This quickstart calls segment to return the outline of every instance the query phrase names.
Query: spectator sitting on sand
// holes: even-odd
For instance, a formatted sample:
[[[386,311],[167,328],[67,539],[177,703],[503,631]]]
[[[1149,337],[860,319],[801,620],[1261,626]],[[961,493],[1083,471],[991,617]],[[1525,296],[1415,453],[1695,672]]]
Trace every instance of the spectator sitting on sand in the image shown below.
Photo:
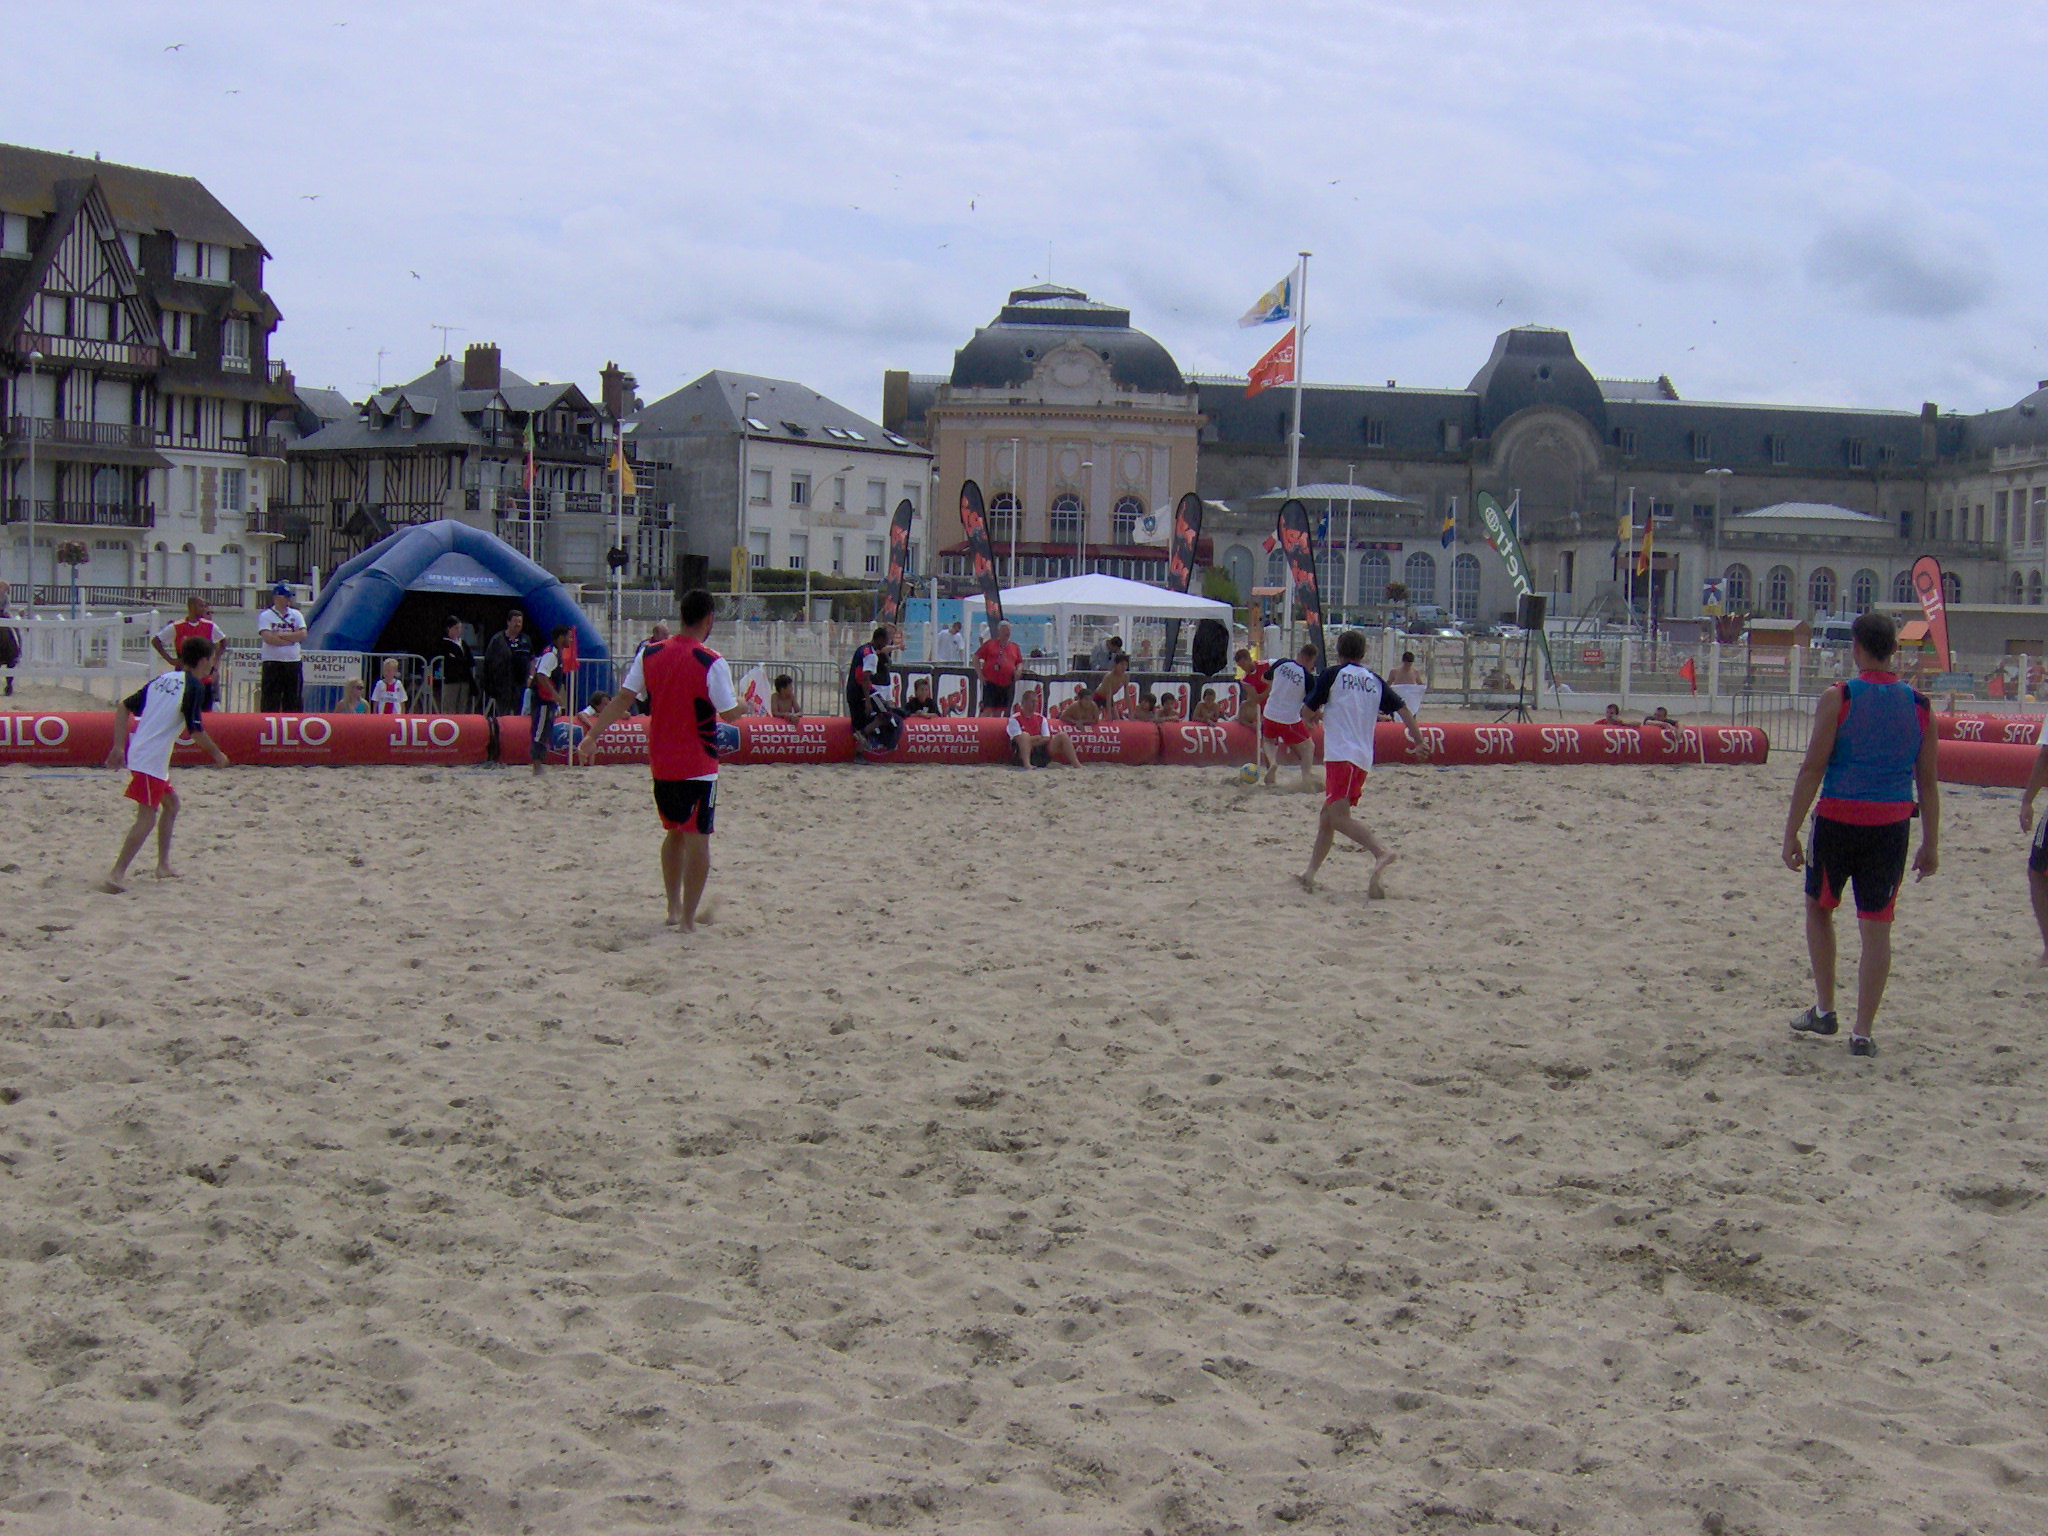
[[[1196,723],[1219,723],[1223,718],[1222,709],[1216,698],[1214,687],[1205,687],[1199,700],[1193,705],[1189,718]]]
[[[793,676],[779,673],[773,680],[773,690],[769,705],[769,713],[773,718],[795,721],[801,719],[801,712],[795,692]]]

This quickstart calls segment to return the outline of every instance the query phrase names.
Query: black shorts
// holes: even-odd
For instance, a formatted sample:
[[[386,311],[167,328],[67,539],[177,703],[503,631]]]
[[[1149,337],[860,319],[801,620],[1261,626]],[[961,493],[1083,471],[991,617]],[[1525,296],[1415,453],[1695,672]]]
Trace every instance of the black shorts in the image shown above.
[[[707,835],[713,834],[717,778],[664,781],[653,780],[654,799],[664,828],[670,831],[692,832]]]
[[[1030,765],[1035,768],[1040,768],[1048,766],[1051,760],[1049,744],[1041,740],[1031,748],[1029,756]]]
[[[980,706],[984,711],[993,708],[1000,708],[1006,711],[1011,707],[1014,697],[1014,684],[998,684],[983,681],[980,693]]]
[[[1891,922],[1896,898],[1907,868],[1910,826],[1909,820],[1877,825],[1852,824],[1815,816],[1807,853],[1806,894],[1825,910],[1833,911],[1852,884],[1857,915],[1862,920]]]
[[[2044,816],[2037,824],[2036,833],[2029,852],[2028,863],[2029,870],[2036,874],[2048,875],[2048,816]]]

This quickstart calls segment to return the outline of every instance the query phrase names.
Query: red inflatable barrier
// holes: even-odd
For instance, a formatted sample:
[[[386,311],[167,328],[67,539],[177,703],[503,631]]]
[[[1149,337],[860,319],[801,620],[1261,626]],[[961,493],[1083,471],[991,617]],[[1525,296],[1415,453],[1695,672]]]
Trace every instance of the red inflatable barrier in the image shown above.
[[[2039,742],[2043,720],[2041,716],[2023,715],[1958,713],[1936,715],[1939,739],[1972,742],[2033,745]]]
[[[850,720],[845,717],[815,716],[792,722],[754,716],[737,722],[742,747],[722,760],[735,765],[776,762],[805,763],[846,763],[855,757]],[[647,764],[646,718],[628,717],[613,724],[597,741],[596,760],[601,764]],[[549,761],[559,764],[567,763],[567,751],[557,748],[549,753]]]
[[[2024,788],[2037,755],[2037,748],[2028,745],[1954,740],[1942,740],[1937,745],[1937,776],[1941,782],[1981,787]]]
[[[1770,743],[1764,731],[1748,726],[1688,725],[1669,730],[1635,725],[1504,723],[1480,725],[1422,722],[1420,728],[1429,745],[1431,764],[1457,766],[1512,763],[1557,764],[1741,764],[1766,762]],[[1414,760],[1403,725],[1384,721],[1376,730],[1375,757],[1383,763],[1410,763]]]
[[[960,717],[938,718],[919,716],[905,719],[901,740],[892,752],[874,757],[874,761],[893,763],[1003,764],[1011,760],[1005,719],[990,717]]]
[[[233,763],[247,765],[328,764],[473,764],[485,760],[489,726],[483,716],[331,714],[211,714],[204,717],[208,734]],[[114,739],[112,711],[0,715],[0,763],[31,763],[49,766],[99,767],[105,763]],[[529,724],[523,716],[501,721],[501,752],[506,762],[528,762]],[[210,761],[201,749],[189,743],[179,745],[172,758],[175,766],[196,766]]]
[[[1171,765],[1235,765],[1254,761],[1256,736],[1252,729],[1236,723],[1169,722],[1158,727],[1161,745],[1158,761]]]

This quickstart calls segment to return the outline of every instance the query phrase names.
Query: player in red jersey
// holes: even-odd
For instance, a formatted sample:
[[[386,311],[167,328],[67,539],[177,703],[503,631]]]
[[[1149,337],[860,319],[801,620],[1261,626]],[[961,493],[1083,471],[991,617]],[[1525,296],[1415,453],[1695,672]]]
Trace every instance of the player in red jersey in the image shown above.
[[[727,662],[706,644],[715,619],[715,602],[710,593],[699,588],[684,595],[677,637],[647,646],[635,658],[619,688],[596,717],[580,750],[586,763],[596,760],[598,738],[644,694],[648,704],[647,740],[655,803],[665,831],[661,862],[670,925],[693,933],[709,870],[718,774],[717,744],[720,721],[736,721],[742,713]]]

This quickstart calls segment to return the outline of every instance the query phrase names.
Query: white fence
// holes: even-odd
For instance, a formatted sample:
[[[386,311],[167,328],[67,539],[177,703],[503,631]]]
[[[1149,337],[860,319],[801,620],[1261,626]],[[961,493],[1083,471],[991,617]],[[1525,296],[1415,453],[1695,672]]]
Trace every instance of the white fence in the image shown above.
[[[71,617],[25,617],[14,614],[2,621],[21,641],[21,657],[11,674],[18,683],[72,688],[112,702],[137,688],[162,665],[150,648],[149,637],[164,621],[158,612],[150,611]]]

